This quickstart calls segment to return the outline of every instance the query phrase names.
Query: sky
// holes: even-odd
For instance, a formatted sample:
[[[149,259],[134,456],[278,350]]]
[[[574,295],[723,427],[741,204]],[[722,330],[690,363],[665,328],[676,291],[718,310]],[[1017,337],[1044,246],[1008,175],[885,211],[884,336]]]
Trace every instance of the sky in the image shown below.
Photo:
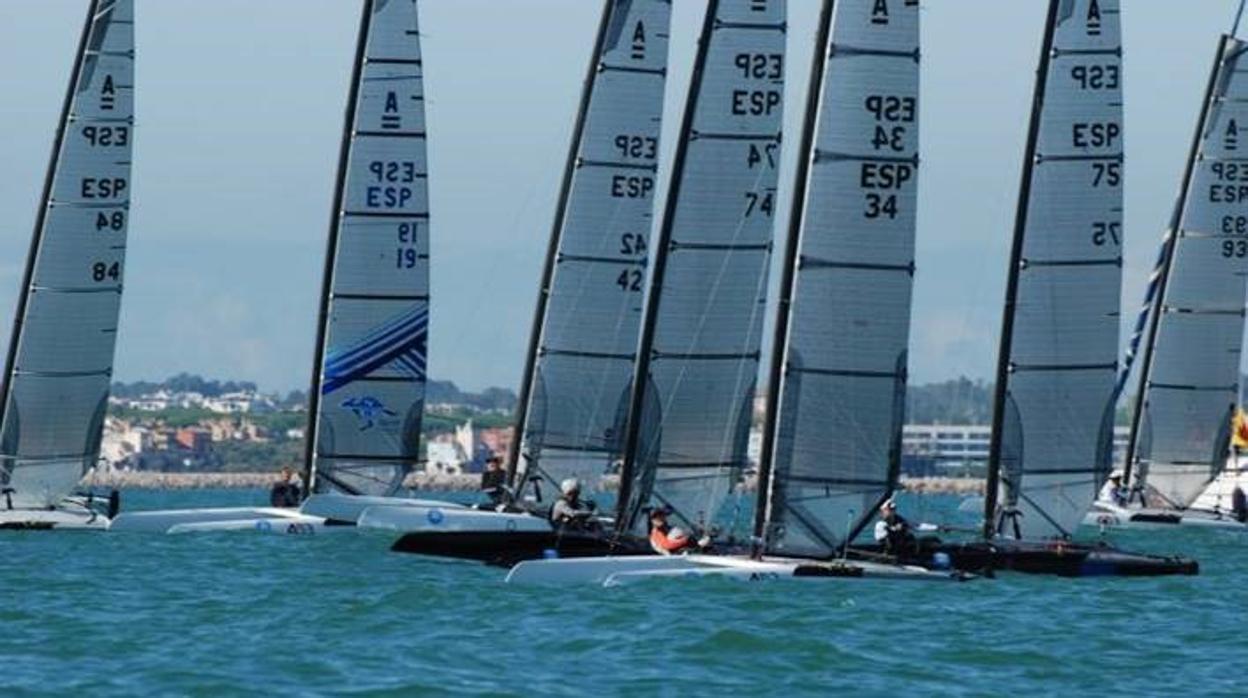
[[[119,380],[159,379],[181,371],[252,381],[271,391],[308,385],[332,189],[359,12],[357,0],[137,0],[136,136],[132,210],[115,376]],[[431,378],[453,380],[463,388],[516,387],[520,377],[541,264],[579,93],[602,3],[597,0],[422,0],[420,6],[428,113],[431,211],[432,304],[429,355]],[[923,0],[922,16],[921,156],[915,302],[910,358],[912,383],[992,375],[1022,153],[1046,0]],[[1238,0],[1123,0],[1125,120],[1124,342],[1173,202],[1218,35],[1229,29]],[[0,341],[7,342],[47,160],[87,0],[0,0]],[[704,1],[674,0],[664,148],[673,146]],[[818,0],[789,0],[786,133],[796,142],[813,42]],[[782,155],[780,200],[789,200],[795,153]]]

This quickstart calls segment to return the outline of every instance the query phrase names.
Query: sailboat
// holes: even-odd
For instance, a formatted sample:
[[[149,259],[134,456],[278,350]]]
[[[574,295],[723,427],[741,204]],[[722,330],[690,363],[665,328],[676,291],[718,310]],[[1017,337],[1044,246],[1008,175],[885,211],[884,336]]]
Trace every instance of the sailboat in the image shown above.
[[[298,534],[351,529],[362,510],[374,504],[424,503],[397,497],[404,479],[418,461],[426,375],[429,293],[429,218],[423,76],[415,0],[365,0],[345,119],[327,251],[314,362],[304,480],[311,495],[298,509],[263,507],[137,512],[119,516],[111,530],[175,532],[241,530]]]
[[[1102,546],[1079,545],[1069,541],[1109,473],[1110,444],[1114,417],[1121,261],[1123,145],[1122,130],[1120,14],[1117,0],[1051,0],[1048,10],[1025,155],[1007,281],[995,389],[982,540],[939,547],[961,569],[1001,569],[1072,576],[1196,573],[1195,561],[1132,554]]]
[[[1230,33],[1219,39],[1173,215],[1134,340],[1144,340],[1124,469],[1127,501],[1097,501],[1085,522],[1097,526],[1199,526],[1248,531],[1248,526],[1233,517],[1230,506],[1235,476],[1211,488],[1227,461],[1237,461],[1231,451],[1232,428],[1239,398],[1240,349],[1244,330],[1245,279],[1248,275],[1248,207],[1243,188],[1240,123],[1248,123],[1248,81],[1238,69],[1248,45]]]
[[[650,248],[655,256],[627,402],[616,513],[608,531],[576,533],[560,530],[539,540],[558,554],[579,556],[599,552],[646,552],[644,511],[657,504],[672,507],[676,518],[709,533],[722,514],[730,514],[732,493],[745,463],[770,256],[781,135],[786,12],[784,0],[710,0],[704,17],[657,240]],[[503,563],[544,556],[544,548],[519,544],[519,539],[496,536],[484,554],[466,547],[463,555]],[[393,549],[446,554],[440,539],[408,532]],[[568,537],[576,541],[574,550],[562,545]],[[415,547],[423,540],[438,548]]]
[[[808,94],[779,304],[753,532],[754,554],[651,556],[641,558],[538,561],[518,564],[509,576],[509,582],[598,582],[613,586],[656,576],[722,576],[755,579],[794,577],[956,580],[966,576],[881,560],[847,559],[847,547],[897,485],[910,311],[917,195],[919,66],[919,9],[917,0],[826,0],[820,15]]]
[[[85,471],[97,464],[112,374],[130,207],[131,158],[133,139],[134,12],[132,0],[92,0],[89,7],[55,139],[27,261],[6,362],[0,416],[0,528],[45,529],[104,529],[110,519],[93,506],[93,497],[70,497]],[[108,514],[116,513],[116,495],[109,498]]]
[[[547,518],[543,492],[555,492],[563,480],[574,477],[592,488],[621,456],[637,345],[642,322],[645,271],[649,257],[667,65],[671,2],[666,0],[605,0],[574,129],[541,281],[517,414],[517,434],[509,459],[511,497],[488,509],[404,508],[376,507],[363,512],[359,525],[406,532],[394,547],[399,551],[493,559],[495,555],[537,555],[554,545],[566,551],[583,542],[591,552],[602,551],[600,539],[558,535]],[[610,527],[613,517],[604,514],[600,523]]]

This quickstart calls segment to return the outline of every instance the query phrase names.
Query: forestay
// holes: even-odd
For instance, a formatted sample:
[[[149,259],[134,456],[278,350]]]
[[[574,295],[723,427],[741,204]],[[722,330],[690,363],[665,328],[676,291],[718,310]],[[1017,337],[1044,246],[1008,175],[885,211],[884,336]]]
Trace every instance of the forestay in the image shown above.
[[[61,117],[25,273],[8,355],[3,404],[0,477],[15,507],[51,506],[72,491],[85,470],[97,462],[112,373],[129,213],[133,132],[134,18],[132,0],[94,0],[91,4]]]
[[[1023,537],[1068,536],[1082,519],[1108,469],[1114,412],[1113,401],[1120,307],[1123,135],[1119,6],[1117,0],[1051,0],[1023,176],[1007,292],[990,458],[990,477],[999,477],[1000,510],[994,510],[994,497],[988,497],[986,516],[998,533]]]
[[[645,527],[639,513],[650,504],[671,506],[682,525],[700,528],[720,522],[721,510],[744,468],[759,357],[780,151],[785,51],[785,3],[781,0],[710,0],[697,57],[660,234],[637,367],[639,382],[631,400],[622,525]]]
[[[356,64],[348,107],[329,248],[314,382],[313,429],[309,468],[313,490],[359,494],[392,494],[418,460],[426,376],[426,346],[429,304],[429,226],[423,81],[416,0],[371,0],[365,3]]]
[[[895,486],[899,463],[914,262],[918,155],[919,11],[918,0],[841,0],[835,3],[830,44],[822,45],[823,79],[808,99],[818,100],[813,149],[802,154],[808,158],[803,196],[795,200],[790,245],[797,245],[789,288],[782,290],[780,323],[785,321],[785,296],[790,296],[787,327],[777,333],[778,409],[768,419],[769,436],[762,471],[771,475],[765,536],[770,553],[823,557],[835,554],[847,536],[860,529]]]
[[[1241,134],[1241,124],[1248,124],[1248,79],[1238,67],[1248,44],[1227,36],[1220,43],[1207,104],[1202,105],[1203,118],[1198,127],[1195,158],[1188,171],[1175,221],[1168,232],[1168,273],[1160,288],[1159,313],[1154,308],[1155,337],[1143,366],[1142,419],[1133,450],[1137,484],[1146,483],[1172,506],[1185,508],[1194,501],[1222,467],[1228,455],[1231,421],[1237,401],[1244,318],[1245,278],[1248,273],[1248,176],[1242,152],[1248,147]]]
[[[537,474],[551,484],[573,475],[592,487],[622,453],[625,419],[643,307],[643,280],[648,259],[667,61],[671,0],[607,0],[567,169],[535,322],[535,341],[522,392],[521,421],[522,445],[518,461],[520,481]]]

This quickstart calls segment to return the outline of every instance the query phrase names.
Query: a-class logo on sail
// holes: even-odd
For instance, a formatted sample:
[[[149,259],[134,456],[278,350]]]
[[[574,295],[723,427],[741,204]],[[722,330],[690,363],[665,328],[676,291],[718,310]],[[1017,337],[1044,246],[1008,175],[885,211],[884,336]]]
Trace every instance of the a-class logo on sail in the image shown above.
[[[1097,0],[1091,0],[1088,10],[1086,20],[1086,32],[1088,36],[1100,36],[1102,32],[1102,22],[1101,11]]]
[[[348,409],[356,416],[360,423],[360,431],[366,431],[376,426],[379,421],[383,421],[387,417],[397,417],[397,413],[389,409],[377,398],[370,396],[364,396],[356,398],[351,398],[342,402],[341,406]]]

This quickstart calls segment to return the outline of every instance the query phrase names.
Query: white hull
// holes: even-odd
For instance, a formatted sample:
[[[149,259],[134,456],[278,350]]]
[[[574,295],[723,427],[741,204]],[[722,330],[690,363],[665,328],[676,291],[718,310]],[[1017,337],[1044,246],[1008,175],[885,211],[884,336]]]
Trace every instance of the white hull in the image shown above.
[[[358,497],[342,495],[313,495],[298,510],[269,507],[245,507],[163,510],[120,513],[108,528],[112,531],[158,533],[178,533],[218,531],[251,531],[264,533],[281,532],[293,526],[297,529],[310,526],[318,532],[327,528],[351,530],[353,525],[324,525],[327,519],[352,524],[365,510],[383,503],[389,508],[401,509],[408,506],[432,505],[435,500],[420,500],[391,497]],[[453,503],[437,503],[449,510],[456,510],[463,507]],[[289,532],[307,532],[302,530],[293,530]]]
[[[508,532],[548,532],[552,530],[548,520],[532,514],[522,513],[507,513],[488,510],[480,510],[439,503],[435,506],[396,506],[389,504],[369,507],[359,516],[358,525],[367,528],[376,528],[404,533],[417,532],[480,532],[485,533]]]
[[[438,507],[451,510],[464,509],[463,505],[436,500],[375,496],[359,496],[335,494],[315,494],[304,501],[299,510],[301,514],[346,522],[358,522],[363,512],[373,506],[383,506],[399,508],[414,507]]]
[[[1248,526],[1221,512],[1198,510],[1178,510],[1135,507],[1122,507],[1109,502],[1096,501],[1083,521],[1084,525],[1101,528],[1158,529],[1171,529],[1179,526],[1209,528],[1248,532]]]
[[[296,513],[290,516],[179,524],[168,529],[167,534],[238,532],[244,532],[269,535],[314,535],[330,533],[351,532],[356,530],[354,526],[338,524],[327,524],[326,518],[307,516]]]
[[[864,578],[927,581],[957,581],[967,578],[960,573],[938,572],[915,566],[853,561],[828,562],[779,558],[750,559],[744,557],[694,554],[678,556],[629,556],[535,560],[522,562],[513,567],[506,579],[508,583],[531,584],[600,584],[606,586],[617,586],[653,578],[698,578],[713,576],[755,581],[791,578],[824,579],[859,579]]]
[[[297,510],[268,507],[232,507],[228,508],[216,508],[123,512],[114,519],[109,527],[109,531],[120,532],[165,533],[176,527],[212,523],[262,519],[263,518],[285,518],[299,515]]]
[[[98,513],[86,509],[72,508],[58,508],[37,510],[27,509],[0,510],[0,530],[91,530],[102,531],[107,529],[109,525],[108,518]]]

